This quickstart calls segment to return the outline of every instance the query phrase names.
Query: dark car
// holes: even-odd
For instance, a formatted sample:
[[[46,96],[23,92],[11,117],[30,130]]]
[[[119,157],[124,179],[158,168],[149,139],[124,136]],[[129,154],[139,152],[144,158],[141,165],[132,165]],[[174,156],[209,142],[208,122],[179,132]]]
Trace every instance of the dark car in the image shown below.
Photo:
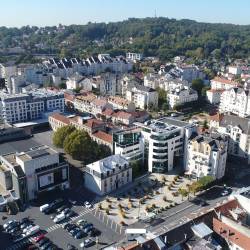
[[[87,234],[85,233],[81,230],[77,232],[73,237],[76,239],[82,239],[82,238],[87,236]]]
[[[64,209],[69,208],[65,205],[63,205],[56,210],[58,213],[61,213]]]
[[[52,243],[50,241],[48,242],[43,245],[42,245],[40,249],[43,250],[44,250],[48,249],[51,245],[52,247]]]
[[[81,231],[79,228],[76,228],[76,230],[75,228],[71,234],[73,237]]]
[[[26,228],[27,227],[33,223],[30,222],[24,222],[26,223],[22,223],[20,227],[22,229]]]
[[[21,218],[20,225],[21,225],[25,223],[30,223],[31,222],[29,218],[25,217],[22,219]]]
[[[71,227],[72,224],[68,223],[66,223],[63,227],[63,229],[67,230],[70,226]]]
[[[41,239],[38,243],[39,248],[40,247],[47,243],[48,241],[49,243],[49,239],[48,238],[45,238]]]
[[[66,230],[69,232],[73,229],[77,228],[78,227],[74,224],[70,224],[72,225],[68,226]]]
[[[203,207],[208,205],[208,204],[205,200],[201,200],[200,202],[200,206],[202,206]]]
[[[74,246],[70,244],[67,244],[67,249],[70,250],[76,250],[78,249]]]
[[[93,228],[90,233],[91,238],[92,237],[96,237],[101,235],[101,231],[95,228]]]
[[[83,229],[84,233],[88,233],[92,230],[93,226],[93,224],[87,224],[85,228]]]
[[[77,215],[76,214],[74,211],[70,210],[66,213],[65,214],[66,218],[69,218],[75,216],[73,215]]]
[[[8,233],[14,229],[17,228],[19,228],[19,223],[12,223],[11,225],[6,228],[6,232],[8,232]]]

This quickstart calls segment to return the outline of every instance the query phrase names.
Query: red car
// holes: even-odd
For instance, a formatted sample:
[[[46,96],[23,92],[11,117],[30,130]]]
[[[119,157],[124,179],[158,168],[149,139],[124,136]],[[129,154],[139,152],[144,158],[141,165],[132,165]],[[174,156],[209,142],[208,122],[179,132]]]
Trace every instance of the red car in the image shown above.
[[[34,240],[36,243],[43,239],[45,236],[46,235],[42,234],[34,238]]]

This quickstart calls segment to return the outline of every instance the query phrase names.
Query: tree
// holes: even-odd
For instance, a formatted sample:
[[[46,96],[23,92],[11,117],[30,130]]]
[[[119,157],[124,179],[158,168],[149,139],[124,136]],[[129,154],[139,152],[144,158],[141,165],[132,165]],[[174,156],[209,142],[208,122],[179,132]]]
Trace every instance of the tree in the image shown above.
[[[183,200],[183,196],[184,197],[188,196],[188,191],[187,190],[183,188],[179,188],[178,191],[179,193],[182,197],[182,201]]]
[[[57,129],[57,130],[53,135],[53,139],[52,137],[53,143],[54,145],[59,148],[63,148],[64,142],[66,137],[71,134],[71,133],[75,131],[75,127],[71,126],[64,126],[62,127]]]
[[[194,196],[196,193],[196,192],[200,191],[201,186],[197,183],[199,182],[196,182],[192,183],[189,187],[190,192],[192,192]]]
[[[66,153],[70,154],[73,158],[77,160],[81,160],[85,162],[88,162],[91,156],[92,152],[92,145],[90,136],[84,131],[76,130],[67,136],[64,142],[64,149]]]
[[[64,82],[61,83],[57,86],[61,89],[66,89],[67,87],[66,83],[62,83]]]
[[[198,180],[197,184],[198,182],[198,185],[202,188],[200,189],[204,189],[208,188],[211,183],[215,180],[213,176],[208,176],[210,175],[202,177]]]
[[[158,106],[160,109],[164,109],[162,108],[166,109],[168,108],[167,99],[167,92],[165,90],[158,87],[156,90],[158,93]]]
[[[197,91],[199,96],[201,96],[201,92],[203,87],[204,87],[204,83],[202,79],[196,79],[192,81],[192,88]]]

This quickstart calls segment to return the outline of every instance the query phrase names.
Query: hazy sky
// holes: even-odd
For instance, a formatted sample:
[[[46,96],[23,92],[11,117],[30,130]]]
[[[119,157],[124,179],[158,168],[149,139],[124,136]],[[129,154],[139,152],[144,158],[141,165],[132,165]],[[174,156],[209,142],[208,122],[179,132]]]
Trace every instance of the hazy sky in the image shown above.
[[[106,22],[122,20],[132,17],[153,17],[156,11],[157,16],[161,16],[179,19],[187,18],[207,22],[217,22],[241,24],[250,24],[250,0],[160,0],[0,0],[0,26],[12,26],[35,25],[39,26],[63,24],[84,24],[89,21],[96,22]]]

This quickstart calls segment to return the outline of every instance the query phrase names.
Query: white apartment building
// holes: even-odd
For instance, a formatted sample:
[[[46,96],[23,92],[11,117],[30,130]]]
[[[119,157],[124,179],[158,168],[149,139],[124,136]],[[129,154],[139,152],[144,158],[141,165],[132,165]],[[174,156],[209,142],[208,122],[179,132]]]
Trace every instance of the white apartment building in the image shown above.
[[[211,117],[210,121],[210,125],[212,125],[212,128],[219,133],[224,134],[229,136],[228,154],[231,155],[246,159],[250,164],[250,119],[248,118],[244,118],[233,115],[227,114],[222,114],[217,116]]]
[[[187,144],[190,137],[196,132],[197,128],[193,124],[189,124],[185,122],[169,118],[161,118],[163,119],[149,121],[146,125],[141,123],[136,123],[134,124],[142,129],[142,139],[144,146],[144,158],[148,163],[148,172],[162,173],[170,171],[173,169],[178,160],[180,161],[182,157],[185,166],[186,158],[186,154]],[[180,162],[177,164],[181,164]]]
[[[136,108],[144,109],[153,108],[157,108],[158,106],[158,92],[155,90],[151,88],[143,86],[143,85],[136,84],[135,86],[126,92],[126,99],[134,103]]]
[[[64,189],[69,187],[69,173],[68,164],[60,159],[58,152],[44,145],[33,148],[26,152],[12,153],[5,155],[0,156],[0,162],[3,166],[11,171],[11,177],[10,181],[14,190],[21,201],[24,204],[31,200],[36,199],[39,193],[51,190],[57,187]]]
[[[225,78],[219,77],[215,77],[215,78],[211,80],[211,89],[216,90],[226,90],[230,89],[234,87],[237,87],[238,83],[232,81]]]
[[[125,158],[120,155],[111,155],[111,156],[87,165],[85,169],[84,176],[84,183],[85,187],[89,189],[93,192],[99,195],[104,195],[116,190],[129,183],[132,182],[132,168],[129,163]]]
[[[241,75],[242,71],[241,67],[236,65],[230,65],[228,68],[228,73],[234,75]]]
[[[150,73],[144,76],[144,86],[155,89],[159,87],[162,83],[164,79],[160,75],[152,73]]]
[[[198,95],[197,91],[194,90],[190,88],[184,88],[186,87],[180,89],[176,89],[169,92],[168,96],[167,96],[169,104],[170,107],[173,108],[177,105],[181,105],[186,103],[193,102],[198,100]]]
[[[241,117],[246,117],[250,115],[250,96],[249,91],[239,87],[235,87],[224,91],[221,95],[220,103],[219,108],[220,113],[225,113],[229,112],[237,115]]]
[[[90,79],[90,81],[92,84],[93,89],[97,91],[101,96],[111,95],[112,96],[118,94],[119,94],[118,87],[118,80],[116,75],[112,73],[102,73],[101,75],[95,76]]]
[[[168,92],[176,89],[186,88],[190,88],[191,87],[191,83],[187,81],[183,81],[183,80],[177,78],[173,78],[167,75],[166,76],[161,78],[162,79],[159,86],[162,90],[163,89]]]
[[[128,112],[134,112],[135,110],[135,104],[133,102],[119,96],[110,96],[109,98],[108,96],[108,101],[111,105],[112,104],[114,110],[124,110]]]
[[[43,89],[38,89],[40,90],[32,91],[26,94],[9,94],[1,92],[0,95],[0,111],[1,117],[5,123],[9,123],[11,124],[20,122],[24,122],[32,120],[45,118],[45,113],[52,112],[56,110],[64,113],[64,94],[61,92],[55,92]]]
[[[138,61],[142,60],[143,56],[141,53],[133,53],[129,52],[127,53],[126,54],[126,59],[134,61]]]
[[[142,140],[141,129],[139,128],[134,127],[134,128],[127,129],[116,132],[113,135],[113,152],[114,154],[118,154],[120,155],[130,162],[135,161],[143,161],[144,159],[144,145]]]
[[[206,91],[206,96],[209,103],[214,104],[218,104],[220,103],[221,95],[224,91],[223,89],[211,89]]]
[[[227,137],[216,134],[206,134],[202,135],[199,135],[193,139],[188,143],[187,155],[187,159],[185,167],[186,174],[194,178],[198,179],[205,176],[212,176],[216,179],[220,179],[224,176],[225,172],[227,155],[228,139]]]
[[[190,82],[191,82],[196,79],[203,79],[205,78],[205,74],[200,70],[198,66],[194,65],[181,64],[181,65],[176,66],[175,68],[170,70],[170,74],[175,78],[180,78],[178,79],[184,80]]]
[[[75,89],[80,88],[86,91],[91,91],[92,89],[92,83],[89,78],[87,78],[84,76],[83,76],[77,72],[72,75],[73,76],[68,77],[66,83],[67,89]]]

